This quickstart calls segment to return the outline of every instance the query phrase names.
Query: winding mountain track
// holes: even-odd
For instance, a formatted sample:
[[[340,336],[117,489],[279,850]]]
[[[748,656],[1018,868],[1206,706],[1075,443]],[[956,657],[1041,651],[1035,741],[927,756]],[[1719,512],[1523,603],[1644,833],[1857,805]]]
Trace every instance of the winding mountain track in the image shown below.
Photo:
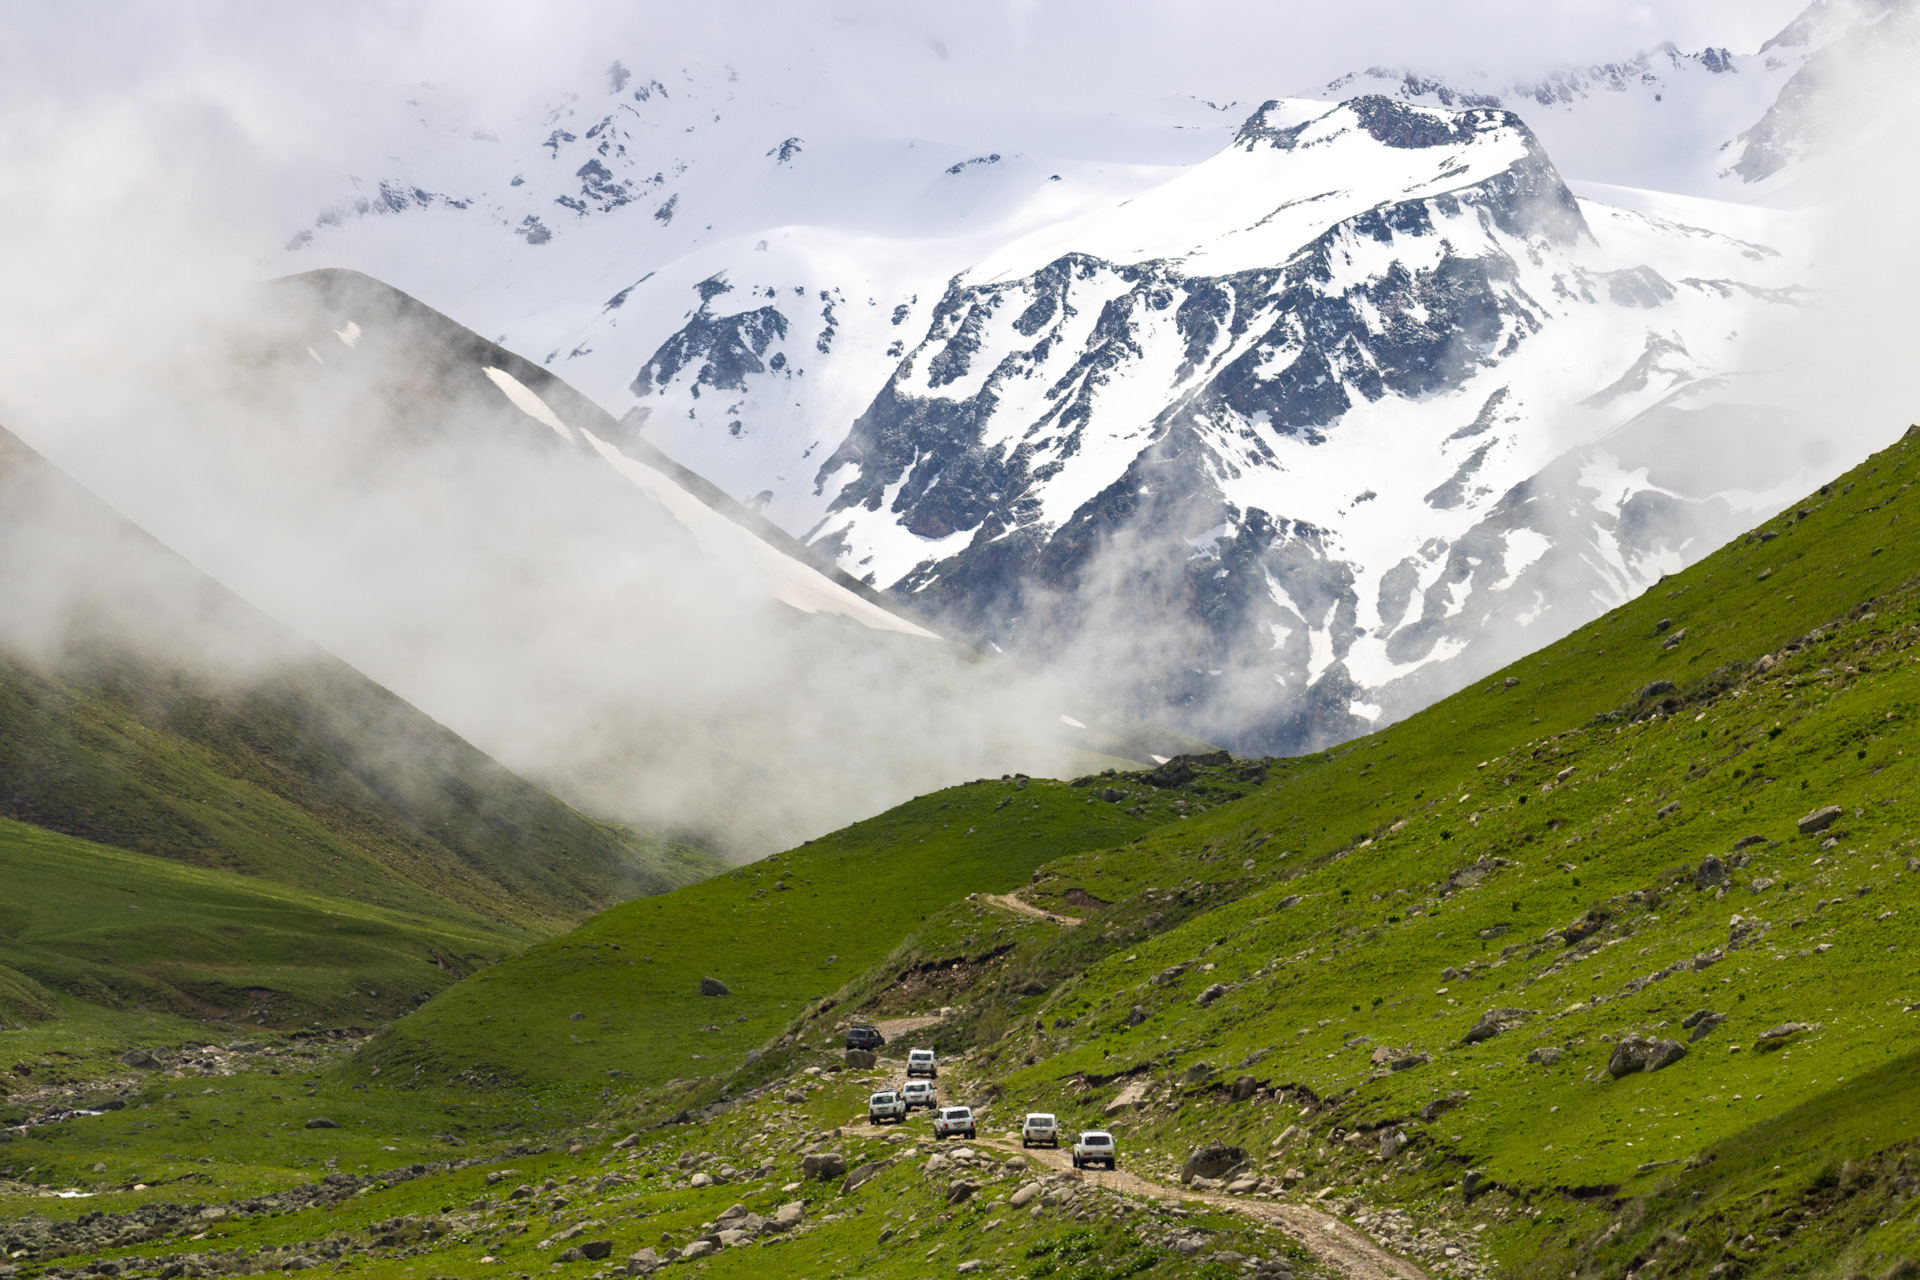
[[[1084,1170],[1079,1174],[1087,1183],[1127,1195],[1172,1202],[1199,1201],[1276,1225],[1321,1260],[1350,1280],[1428,1280],[1427,1274],[1410,1262],[1387,1251],[1362,1234],[1326,1212],[1303,1204],[1262,1201],[1166,1186],[1123,1170]],[[973,1144],[1017,1153],[1056,1170],[1071,1172],[1071,1156],[1065,1148],[1021,1149],[1008,1140],[982,1138]]]
[[[997,895],[989,894],[981,894],[981,899],[992,905],[1032,917],[1048,920],[1064,926],[1073,927],[1082,923],[1082,918],[1065,916],[1038,907],[1023,900],[1012,894]]]

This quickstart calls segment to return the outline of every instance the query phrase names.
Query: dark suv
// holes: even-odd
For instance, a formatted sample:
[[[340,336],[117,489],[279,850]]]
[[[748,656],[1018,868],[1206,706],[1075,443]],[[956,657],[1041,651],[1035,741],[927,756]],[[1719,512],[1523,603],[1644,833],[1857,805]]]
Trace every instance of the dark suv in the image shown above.
[[[872,1026],[859,1025],[849,1028],[846,1037],[846,1048],[856,1050],[876,1050],[886,1043],[884,1037]]]

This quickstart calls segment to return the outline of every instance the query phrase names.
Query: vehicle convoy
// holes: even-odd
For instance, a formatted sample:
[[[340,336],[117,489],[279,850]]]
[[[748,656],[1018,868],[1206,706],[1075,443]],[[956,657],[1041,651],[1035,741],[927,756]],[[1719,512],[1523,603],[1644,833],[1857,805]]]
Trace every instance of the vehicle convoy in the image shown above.
[[[1080,1133],[1071,1150],[1073,1167],[1077,1169],[1096,1164],[1104,1164],[1110,1171],[1117,1167],[1117,1152],[1112,1135],[1106,1131],[1085,1131]]]
[[[1056,1117],[1048,1113],[1028,1113],[1023,1122],[1021,1136],[1023,1148],[1039,1144],[1044,1144],[1057,1148],[1061,1142]]]
[[[908,1055],[906,1073],[909,1078],[922,1075],[932,1079],[937,1077],[937,1066],[934,1052],[929,1049],[911,1049]]]
[[[906,1103],[898,1092],[889,1090],[875,1093],[869,1099],[869,1124],[876,1125],[890,1121],[903,1123],[907,1117],[908,1109]]]
[[[901,1092],[907,1111],[920,1107],[932,1110],[938,1107],[937,1093],[936,1088],[931,1082],[916,1080],[907,1082]]]
[[[971,1139],[976,1136],[976,1123],[970,1108],[962,1106],[940,1108],[934,1114],[934,1134],[937,1141],[950,1137],[961,1136]]]
[[[846,1035],[846,1048],[852,1050],[877,1050],[885,1045],[885,1039],[877,1029],[868,1025],[856,1025],[849,1028]]]

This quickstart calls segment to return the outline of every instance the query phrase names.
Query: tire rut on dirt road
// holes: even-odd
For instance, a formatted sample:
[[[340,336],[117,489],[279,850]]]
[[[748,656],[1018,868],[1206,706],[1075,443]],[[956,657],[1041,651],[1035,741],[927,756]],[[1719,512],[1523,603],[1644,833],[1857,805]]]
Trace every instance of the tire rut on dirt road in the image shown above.
[[[1194,1200],[1275,1224],[1321,1260],[1351,1280],[1427,1280],[1426,1274],[1412,1263],[1385,1250],[1364,1235],[1329,1214],[1307,1205],[1250,1200],[1209,1192],[1197,1192],[1153,1182],[1122,1169],[1112,1170],[1079,1170],[1084,1182],[1123,1194],[1172,1202]],[[1072,1172],[1070,1154],[1066,1149],[1018,1148],[1009,1140],[982,1138],[974,1144],[1017,1153],[1057,1171]]]

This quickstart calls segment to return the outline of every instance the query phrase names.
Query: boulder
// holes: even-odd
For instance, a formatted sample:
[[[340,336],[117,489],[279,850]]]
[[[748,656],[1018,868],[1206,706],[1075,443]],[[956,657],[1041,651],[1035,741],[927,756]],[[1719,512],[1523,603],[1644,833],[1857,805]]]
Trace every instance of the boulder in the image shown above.
[[[1800,834],[1811,835],[1825,830],[1843,814],[1843,809],[1836,805],[1829,805],[1810,812],[1798,820],[1797,827]]]
[[[129,1067],[142,1070],[158,1070],[164,1065],[152,1054],[145,1050],[135,1048],[128,1050],[120,1056],[120,1062]]]
[[[1409,1140],[1406,1134],[1399,1130],[1387,1130],[1382,1133],[1379,1139],[1379,1153],[1382,1159],[1391,1159],[1408,1144]]]
[[[719,1249],[715,1241],[707,1239],[700,1239],[692,1242],[680,1253],[681,1260],[695,1260],[711,1256]]]
[[[944,1201],[949,1205],[958,1205],[964,1203],[980,1190],[980,1184],[965,1181],[957,1181],[950,1186]]]
[[[842,1177],[847,1173],[847,1163],[844,1155],[837,1152],[812,1153],[803,1158],[801,1166],[804,1175],[822,1180],[829,1180]]]
[[[876,1054],[871,1050],[847,1049],[844,1055],[845,1064],[849,1067],[860,1069],[869,1069],[874,1067],[877,1062]]]
[[[1682,1027],[1691,1030],[1689,1042],[1697,1042],[1707,1036],[1725,1020],[1726,1015],[1701,1009],[1682,1021]]]
[[[1252,1075],[1242,1075],[1236,1079],[1232,1087],[1231,1097],[1234,1102],[1243,1102],[1249,1100],[1258,1090],[1258,1081]]]
[[[1717,856],[1708,853],[1702,860],[1694,874],[1694,882],[1696,889],[1704,890],[1726,884],[1728,877],[1726,864]]]
[[[1515,1008],[1496,1008],[1486,1010],[1462,1038],[1462,1043],[1473,1044],[1490,1039],[1533,1015],[1534,1011]]]
[[[1142,1106],[1150,1080],[1144,1076],[1129,1081],[1122,1089],[1103,1109],[1103,1114],[1110,1117]]]
[[[804,1202],[796,1201],[779,1206],[770,1222],[772,1229],[784,1231],[792,1229],[803,1221],[805,1214]]]
[[[661,1266],[662,1262],[656,1250],[652,1247],[644,1247],[628,1257],[627,1269],[630,1275],[644,1275]]]
[[[1228,989],[1224,984],[1214,983],[1205,988],[1196,998],[1194,1002],[1197,1006],[1206,1007],[1226,994]]]
[[[1802,1032],[1812,1029],[1811,1025],[1797,1022],[1786,1022],[1767,1029],[1756,1038],[1755,1048],[1762,1051],[1777,1049]]]
[[[703,977],[699,983],[699,994],[703,996],[716,997],[730,995],[730,990],[723,982],[716,978],[710,977]]]
[[[1243,1195],[1250,1194],[1259,1188],[1260,1180],[1256,1177],[1241,1177],[1229,1183],[1226,1189],[1229,1195]]]
[[[1651,1049],[1651,1042],[1636,1034],[1627,1036],[1617,1043],[1607,1066],[1608,1073],[1615,1078],[1645,1070]]]
[[[841,1187],[842,1194],[850,1193],[882,1172],[891,1164],[890,1160],[868,1161],[846,1175]]]
[[[1467,1095],[1457,1090],[1445,1097],[1433,1099],[1421,1107],[1416,1114],[1421,1121],[1431,1122],[1439,1116],[1463,1105]]]
[[[584,1241],[578,1248],[578,1252],[587,1260],[600,1260],[609,1256],[613,1248],[613,1242],[609,1240]]]
[[[1388,1065],[1391,1071],[1399,1072],[1430,1063],[1432,1055],[1421,1053],[1394,1058]]]
[[[339,1123],[329,1118],[323,1117],[315,1117],[306,1121],[304,1127],[309,1130],[326,1129],[337,1129],[341,1127]]]
[[[1536,1047],[1530,1051],[1526,1059],[1528,1063],[1546,1066],[1556,1065],[1564,1055],[1564,1050],[1558,1046],[1545,1045]]]
[[[1182,1181],[1189,1182],[1196,1177],[1217,1179],[1232,1169],[1246,1162],[1247,1154],[1242,1147],[1215,1142],[1195,1148],[1183,1164]]]
[[[1190,760],[1184,757],[1176,757],[1158,767],[1150,776],[1150,780],[1155,787],[1165,789],[1178,787],[1191,780],[1199,771]]]
[[[1040,1185],[1036,1182],[1029,1182],[1017,1189],[1009,1199],[1009,1205],[1013,1208],[1023,1208],[1037,1197],[1040,1193]]]
[[[1754,918],[1736,914],[1730,918],[1727,949],[1734,950],[1750,945],[1771,928],[1770,923]]]
[[[1664,1038],[1654,1042],[1649,1052],[1645,1070],[1649,1072],[1659,1071],[1677,1062],[1686,1056],[1688,1051],[1685,1045],[1674,1039]]]
[[[575,1262],[585,1260],[585,1255],[580,1247],[569,1247],[557,1256],[555,1261],[560,1263]]]
[[[1139,1026],[1148,1020],[1149,1014],[1142,1005],[1136,1004],[1131,1008],[1127,1021],[1128,1026]]]

